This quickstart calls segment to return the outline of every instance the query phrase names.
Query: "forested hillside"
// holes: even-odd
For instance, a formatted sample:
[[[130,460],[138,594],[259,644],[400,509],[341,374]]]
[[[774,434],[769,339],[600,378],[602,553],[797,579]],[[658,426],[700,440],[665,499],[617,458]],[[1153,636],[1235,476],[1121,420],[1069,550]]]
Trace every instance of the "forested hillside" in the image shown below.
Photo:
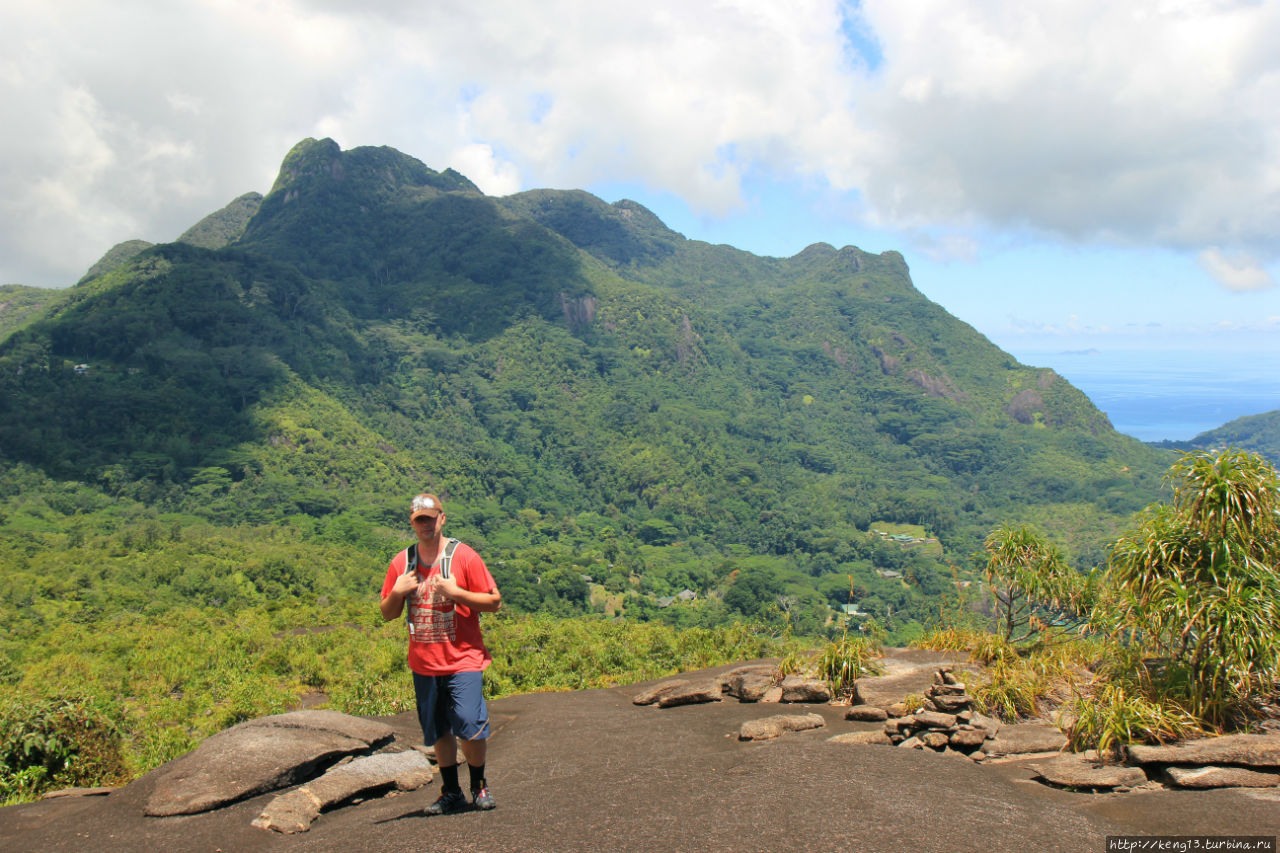
[[[1065,546],[1079,565],[1091,565],[1130,514],[1156,498],[1167,455],[1117,433],[1084,395],[1050,370],[1022,365],[915,290],[901,255],[815,245],[787,260],[684,239],[634,202],[607,203],[582,192],[538,191],[491,199],[455,171],[438,172],[388,147],[342,151],[331,140],[304,140],[289,153],[269,194],[243,197],[200,230],[202,243],[157,244],[78,284],[0,342],[0,443],[7,652],[16,657],[32,619],[91,618],[182,604],[233,609],[284,600],[372,596],[390,552],[407,540],[406,497],[425,488],[445,497],[452,531],[481,549],[512,608],[555,613],[597,612],[699,625],[748,618],[809,632],[828,631],[837,608],[851,605],[901,635],[917,629],[972,574],[972,554],[996,523],[1031,521]],[[693,602],[662,606],[687,589]]]
[[[1152,445],[1163,449],[1184,450],[1217,450],[1229,447],[1240,448],[1260,455],[1280,466],[1280,410],[1268,412],[1236,418],[1220,427],[1204,432],[1185,442],[1174,442],[1168,441]]]

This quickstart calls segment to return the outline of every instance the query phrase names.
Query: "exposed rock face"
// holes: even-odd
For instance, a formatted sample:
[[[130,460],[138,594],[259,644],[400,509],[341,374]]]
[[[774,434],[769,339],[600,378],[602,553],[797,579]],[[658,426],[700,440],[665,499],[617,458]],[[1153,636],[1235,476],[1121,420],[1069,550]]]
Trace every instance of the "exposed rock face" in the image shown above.
[[[323,809],[347,800],[357,795],[393,786],[400,790],[414,790],[428,783],[433,775],[432,766],[423,752],[413,749],[401,752],[370,755],[333,768],[318,778],[275,798],[253,822],[254,826],[283,833],[306,832]]]
[[[787,732],[820,728],[825,726],[825,720],[819,714],[807,714],[803,715],[777,715],[743,723],[739,731],[739,740],[762,740],[776,738]]]
[[[144,812],[151,817],[199,813],[251,796],[295,784],[343,757],[369,751],[393,739],[389,726],[331,711],[297,711],[246,722],[213,735],[192,752],[174,761],[158,780]]]
[[[1280,767],[1280,734],[1238,734],[1187,741],[1163,746],[1132,745],[1128,747],[1127,753],[1130,761],[1142,764],[1184,764],[1241,765],[1253,767]]]

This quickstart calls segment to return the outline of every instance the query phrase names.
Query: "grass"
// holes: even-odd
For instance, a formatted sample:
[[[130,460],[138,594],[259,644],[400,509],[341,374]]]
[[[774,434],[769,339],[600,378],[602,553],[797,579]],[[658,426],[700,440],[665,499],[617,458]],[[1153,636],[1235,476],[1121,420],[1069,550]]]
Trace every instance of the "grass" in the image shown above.
[[[1071,707],[1072,723],[1067,730],[1069,748],[1075,752],[1094,747],[1100,753],[1118,755],[1124,745],[1132,743],[1163,743],[1205,733],[1205,729],[1196,717],[1169,697],[1153,697],[1124,682],[1103,683],[1097,690],[1077,696]]]

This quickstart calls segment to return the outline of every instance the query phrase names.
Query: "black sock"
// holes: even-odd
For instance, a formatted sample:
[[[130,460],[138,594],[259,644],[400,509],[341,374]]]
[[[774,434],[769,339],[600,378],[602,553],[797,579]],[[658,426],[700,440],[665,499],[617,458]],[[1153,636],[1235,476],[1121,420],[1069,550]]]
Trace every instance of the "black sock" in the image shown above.
[[[485,768],[484,764],[479,766],[469,766],[471,785],[472,791],[477,791],[485,787],[485,780],[484,776]]]
[[[460,792],[460,787],[458,779],[458,764],[447,766],[440,765],[439,769],[441,774],[442,784],[442,789],[446,792]]]

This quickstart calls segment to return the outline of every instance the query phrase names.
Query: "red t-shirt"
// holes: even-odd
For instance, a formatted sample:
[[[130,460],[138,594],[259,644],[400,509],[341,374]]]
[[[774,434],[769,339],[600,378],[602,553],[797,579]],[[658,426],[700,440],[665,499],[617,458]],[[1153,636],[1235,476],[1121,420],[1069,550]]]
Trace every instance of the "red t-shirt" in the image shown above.
[[[427,569],[419,562],[418,573],[422,580],[417,590],[407,595],[405,602],[409,615],[408,665],[412,671],[421,675],[442,675],[471,671],[483,671],[493,660],[482,639],[478,614],[467,606],[455,604],[432,590],[429,579],[440,574],[440,564],[438,560]],[[469,591],[488,592],[496,590],[496,584],[483,561],[471,547],[459,542],[452,556],[449,571],[460,587]],[[383,598],[388,596],[398,577],[406,571],[407,549],[398,553],[390,562],[381,592]]]

